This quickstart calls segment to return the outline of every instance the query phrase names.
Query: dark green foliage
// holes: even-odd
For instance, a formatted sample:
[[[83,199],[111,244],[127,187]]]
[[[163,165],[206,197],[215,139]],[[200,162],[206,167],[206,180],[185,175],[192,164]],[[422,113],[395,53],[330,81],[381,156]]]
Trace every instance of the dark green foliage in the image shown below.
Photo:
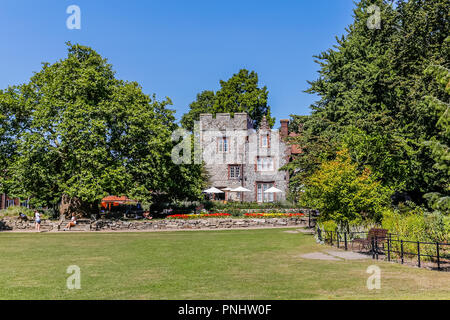
[[[440,100],[432,96],[427,96],[426,100],[429,104],[431,110],[438,112],[440,116],[437,126],[441,129],[440,133],[424,144],[431,148],[432,156],[435,161],[434,168],[441,173],[439,181],[441,185],[440,192],[431,192],[425,195],[433,209],[448,214],[450,213],[450,113],[449,109],[450,93],[450,72],[447,68],[440,66],[430,66],[424,73],[433,75],[444,90]],[[446,41],[450,41],[449,36]]]
[[[423,194],[431,191],[443,193],[446,186],[443,180],[442,169],[436,166],[434,157],[424,142],[436,139],[441,140],[441,129],[436,125],[442,113],[430,107],[424,97],[430,95],[442,100],[443,94],[432,75],[423,72],[431,65],[449,66],[449,42],[445,40],[450,32],[449,16],[450,2],[443,0],[398,0],[394,6],[391,1],[377,0],[361,0],[354,11],[354,22],[346,31],[346,35],[336,39],[337,45],[315,57],[320,67],[318,80],[312,81],[307,92],[318,94],[321,99],[312,106],[311,117],[301,119],[304,123],[302,135],[292,141],[303,147],[304,153],[295,158],[289,169],[293,177],[292,192],[296,193],[304,180],[316,170],[322,161],[329,160],[339,145],[348,148],[353,161],[361,168],[370,166],[385,185],[410,193],[416,202],[421,202]],[[366,10],[372,3],[381,7],[381,29],[368,29],[367,21],[371,15]]]
[[[220,80],[221,87],[217,92],[209,91],[204,91],[197,95],[197,99],[190,104],[190,111],[182,116],[181,125],[188,130],[193,131],[194,127],[194,121],[199,121],[199,115],[203,113],[209,113],[213,114],[220,113],[233,113],[246,112],[254,122],[256,128],[265,115],[270,126],[274,125],[275,119],[270,116],[270,106],[267,105],[268,91],[266,87],[260,88],[258,85],[258,76],[256,72],[243,69],[226,81]]]
[[[166,109],[171,103],[169,98],[160,102],[142,92],[142,88],[136,82],[127,82],[116,79],[111,65],[90,47],[69,44],[68,57],[53,64],[45,63],[41,71],[37,72],[28,83],[10,88],[0,93],[0,102],[2,127],[0,148],[5,151],[8,161],[0,158],[1,182],[2,189],[11,195],[26,198],[30,197],[35,205],[54,207],[64,195],[88,203],[96,203],[105,195],[124,195],[144,202],[151,202],[155,193],[169,194],[171,198],[199,198],[201,192],[199,168],[173,164],[171,157],[172,144],[171,133],[177,128],[172,110]]]

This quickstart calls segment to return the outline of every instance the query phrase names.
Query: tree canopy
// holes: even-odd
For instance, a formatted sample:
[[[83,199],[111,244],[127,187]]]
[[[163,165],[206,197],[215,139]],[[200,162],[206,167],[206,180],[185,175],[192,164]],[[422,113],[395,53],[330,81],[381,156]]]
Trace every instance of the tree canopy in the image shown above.
[[[432,191],[443,193],[442,173],[436,166],[429,147],[424,143],[440,136],[440,130],[436,125],[441,114],[430,106],[424,97],[430,95],[442,99],[443,93],[431,74],[423,72],[431,65],[449,66],[449,43],[446,38],[450,32],[448,17],[450,3],[445,0],[398,0],[394,5],[391,1],[379,0],[363,0],[358,2],[354,11],[354,22],[347,28],[344,36],[336,38],[337,45],[315,57],[319,67],[319,77],[311,83],[307,92],[318,95],[320,100],[313,104],[311,116],[304,120],[302,135],[294,140],[306,151],[295,158],[289,169],[295,182],[296,176],[304,179],[314,173],[322,162],[334,158],[334,153],[343,146],[348,148],[351,157],[360,168],[370,167],[385,185],[391,186],[399,192],[406,192],[416,201],[421,202],[423,194]],[[367,9],[372,5],[380,7],[381,28],[368,28],[367,22],[373,13]]]
[[[32,197],[34,204],[55,205],[65,197],[71,199],[75,198],[84,203],[95,203],[106,195],[123,195],[145,202],[150,202],[154,193],[165,193],[178,198],[198,197],[201,192],[199,170],[173,164],[170,157],[173,144],[171,135],[176,126],[173,111],[166,107],[171,104],[170,98],[160,101],[143,93],[138,83],[116,79],[111,65],[91,48],[68,43],[68,57],[53,64],[44,63],[41,71],[35,73],[28,83],[8,88],[0,93],[0,101],[2,128],[2,149],[7,151],[8,163],[1,159],[2,189],[12,195],[24,198]]]
[[[242,69],[226,81],[221,80],[220,83],[221,88],[216,92],[212,91],[204,91],[198,94],[196,100],[190,104],[188,113],[184,114],[181,121],[182,126],[188,130],[193,131],[194,126],[194,122],[199,120],[200,113],[209,113],[213,114],[220,113],[233,113],[246,112],[254,122],[254,126],[257,127],[265,115],[270,126],[274,125],[275,119],[271,117],[270,108],[267,103],[268,97],[268,91],[266,86],[260,88],[258,84],[258,76],[256,72]]]
[[[437,125],[441,130],[438,136],[433,137],[431,141],[427,141],[426,145],[430,146],[432,151],[432,156],[435,161],[434,168],[440,172],[441,176],[439,182],[441,185],[440,192],[431,192],[425,195],[433,209],[444,212],[450,212],[450,107],[449,103],[450,93],[450,70],[444,67],[435,65],[425,70],[425,73],[433,75],[442,87],[444,92],[443,100],[428,95],[427,100],[431,109],[437,111],[440,115]],[[446,40],[450,42],[450,35]]]

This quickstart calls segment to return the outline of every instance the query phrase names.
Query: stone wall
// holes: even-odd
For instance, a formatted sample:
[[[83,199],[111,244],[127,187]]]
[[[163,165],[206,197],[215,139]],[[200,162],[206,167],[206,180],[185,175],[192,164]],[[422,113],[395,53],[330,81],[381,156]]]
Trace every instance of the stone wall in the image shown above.
[[[104,220],[98,220],[91,224],[92,230],[153,230],[188,229],[226,229],[235,228],[258,227],[281,227],[303,225],[307,225],[307,219],[301,218],[282,218],[260,219],[254,219],[248,218],[244,219],[222,218],[219,219],[209,218],[208,219],[178,220],[171,219],[133,222]]]
[[[0,219],[0,231],[25,231],[34,230],[35,226],[35,223],[33,219],[30,219],[26,221],[13,217],[4,217]],[[59,222],[57,221],[46,220],[42,220],[41,225],[41,230],[57,230]]]
[[[159,219],[158,220],[134,221],[112,220],[80,221],[73,230],[76,231],[140,231],[163,230],[216,229],[224,229],[258,227],[264,228],[271,227],[304,226],[308,225],[308,219],[304,217],[300,218],[280,218],[260,219],[244,218],[246,219],[224,218],[214,218],[189,220]],[[0,231],[29,231],[34,230],[34,220],[22,221],[16,218],[11,218],[7,217],[0,220]],[[41,230],[56,232],[63,229],[65,222],[62,223],[58,221],[43,220],[41,224]]]

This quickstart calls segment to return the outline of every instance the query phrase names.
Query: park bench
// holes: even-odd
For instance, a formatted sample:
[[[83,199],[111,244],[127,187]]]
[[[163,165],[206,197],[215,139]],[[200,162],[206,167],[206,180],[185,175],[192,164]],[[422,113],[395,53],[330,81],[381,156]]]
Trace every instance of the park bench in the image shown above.
[[[367,238],[359,238],[353,239],[352,244],[352,249],[354,243],[359,244],[359,251],[363,248],[370,248],[372,245],[372,241],[376,242],[377,248],[380,244],[384,246],[384,241],[385,243],[388,231],[389,230],[377,228],[371,228],[368,233]]]
[[[77,219],[77,224],[69,230],[74,231],[90,231],[90,227],[91,221],[88,219]],[[64,227],[70,220],[70,219],[61,218],[59,222],[58,229],[59,231],[63,231]]]

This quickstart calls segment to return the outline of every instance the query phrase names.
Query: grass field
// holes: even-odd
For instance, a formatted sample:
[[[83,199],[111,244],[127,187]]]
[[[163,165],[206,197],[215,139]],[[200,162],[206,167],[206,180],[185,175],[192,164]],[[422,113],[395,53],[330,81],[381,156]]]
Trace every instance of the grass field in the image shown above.
[[[450,274],[409,267],[391,263],[370,260],[346,261],[326,261],[301,259],[300,254],[328,250],[328,247],[317,245],[311,235],[285,233],[286,229],[166,232],[136,233],[0,233],[0,299],[450,299]],[[381,290],[370,290],[366,289],[367,266],[377,264],[382,270]],[[81,290],[66,289],[67,270],[68,265],[78,265],[81,269]]]

